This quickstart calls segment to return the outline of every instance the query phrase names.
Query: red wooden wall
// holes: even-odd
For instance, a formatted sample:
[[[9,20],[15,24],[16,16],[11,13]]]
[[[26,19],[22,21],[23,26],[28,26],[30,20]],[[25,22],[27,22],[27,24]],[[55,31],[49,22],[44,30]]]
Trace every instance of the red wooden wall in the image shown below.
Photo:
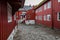
[[[22,17],[20,17],[22,13],[22,11],[17,11],[16,14],[17,18],[16,19],[18,20]]]
[[[57,20],[57,13],[60,12],[60,2],[57,1],[59,0],[52,0],[53,2],[53,18],[54,22],[53,20],[54,24],[54,27],[58,29],[60,29],[60,21]]]
[[[7,39],[14,28],[16,24],[16,21],[14,21],[14,17],[12,15],[12,22],[8,23],[8,18],[7,7],[7,3],[5,2],[0,2],[0,6],[1,4],[0,9],[0,40],[7,40]]]
[[[42,20],[36,20],[36,22],[37,24],[42,24],[48,26],[48,27],[52,27],[52,18],[50,19],[50,21],[48,21],[46,20],[46,21],[44,21],[44,15],[46,15],[47,16],[48,14],[52,15],[52,8],[46,9],[46,10],[44,10],[44,4],[38,8],[42,7],[42,11],[36,13],[36,16],[40,16],[41,15],[42,16]],[[49,2],[49,1],[48,1]],[[46,3],[45,4],[46,4]],[[51,16],[52,17],[52,16]]]
[[[27,11],[26,16],[26,20],[35,20],[35,13],[33,9],[31,9]]]
[[[0,3],[0,40],[1,40],[1,32],[2,34],[1,29],[2,25],[2,21],[1,18],[2,20],[1,15],[1,1]]]
[[[36,16],[42,15],[42,20],[36,20],[37,25],[38,24],[42,24],[45,25],[49,27],[53,27],[57,29],[60,29],[60,21],[57,20],[57,13],[60,12],[60,2],[57,1],[59,0],[50,0],[51,2],[51,8],[45,10],[41,10],[43,11],[41,12],[36,13]],[[49,21],[44,21],[44,15],[48,15],[46,14],[51,14],[51,20]],[[46,4],[48,2],[50,1],[45,2],[42,6],[39,6],[43,8],[41,9],[44,9],[44,4]],[[38,8],[37,7],[37,9],[38,9]]]

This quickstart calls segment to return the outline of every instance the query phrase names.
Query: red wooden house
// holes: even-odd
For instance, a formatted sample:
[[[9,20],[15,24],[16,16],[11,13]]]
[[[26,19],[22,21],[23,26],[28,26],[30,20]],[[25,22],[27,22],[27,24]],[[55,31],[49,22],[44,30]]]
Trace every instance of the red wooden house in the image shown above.
[[[17,11],[16,14],[16,19],[18,20],[22,19],[21,18],[22,11]]]
[[[35,13],[33,8],[29,10],[28,10],[26,14],[26,21],[25,19],[26,24],[35,24]]]
[[[35,11],[36,14],[36,18],[35,16],[36,22],[36,24],[42,24],[47,26],[51,28],[53,28],[60,29],[60,0],[45,0],[41,2],[35,9],[36,13]]]
[[[16,10],[17,12],[19,8],[23,6],[24,2],[25,1],[19,0],[0,0],[0,40],[13,40],[13,37],[16,31],[17,26],[16,28],[16,25],[15,14]]]

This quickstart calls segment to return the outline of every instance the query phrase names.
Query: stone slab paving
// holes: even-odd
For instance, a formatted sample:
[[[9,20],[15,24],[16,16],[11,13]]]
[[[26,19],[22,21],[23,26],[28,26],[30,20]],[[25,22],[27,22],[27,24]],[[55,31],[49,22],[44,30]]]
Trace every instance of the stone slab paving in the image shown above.
[[[60,40],[60,32],[58,32],[58,33],[54,30],[49,29],[49,28],[38,25],[29,25],[19,24],[17,33],[16,34],[14,38],[14,40]]]

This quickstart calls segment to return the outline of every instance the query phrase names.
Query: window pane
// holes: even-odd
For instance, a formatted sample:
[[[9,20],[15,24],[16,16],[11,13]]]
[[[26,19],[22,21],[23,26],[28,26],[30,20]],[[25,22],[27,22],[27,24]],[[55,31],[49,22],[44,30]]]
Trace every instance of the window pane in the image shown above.
[[[46,10],[46,6],[47,7],[45,3],[44,8],[44,10]]]
[[[8,18],[8,22],[12,22],[12,8],[10,4],[8,2],[7,4],[7,8]]]
[[[52,1],[48,2],[48,8],[51,8],[51,2]]]
[[[60,2],[60,0],[57,1]]]
[[[51,17],[51,15],[47,15],[47,21],[50,21]]]
[[[59,14],[59,21],[60,19],[60,12]]]
[[[42,11],[42,7],[40,7],[39,10],[39,12]]]
[[[42,16],[40,14],[39,19],[42,20]]]
[[[57,15],[57,20],[60,21],[60,12],[58,12]]]
[[[46,15],[44,15],[44,21],[46,21]]]
[[[37,16],[35,18],[37,21]]]

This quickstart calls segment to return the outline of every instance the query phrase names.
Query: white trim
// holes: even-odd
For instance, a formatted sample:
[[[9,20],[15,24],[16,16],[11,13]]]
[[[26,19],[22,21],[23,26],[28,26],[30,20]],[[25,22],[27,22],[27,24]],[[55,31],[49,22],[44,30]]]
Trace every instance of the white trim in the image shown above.
[[[25,24],[35,24],[35,20],[25,20]]]
[[[14,20],[16,20],[16,15],[14,15]]]
[[[8,2],[7,4],[7,8],[8,18],[7,16],[8,20],[8,24],[10,22],[12,22],[12,8],[10,4]]]
[[[47,4],[47,7],[48,9],[51,8],[51,2],[50,0]]]
[[[59,11],[57,14],[57,21],[60,21],[59,16]]]
[[[15,35],[17,31],[17,25],[12,31],[8,38],[6,39],[9,40],[13,40],[13,38]]]

